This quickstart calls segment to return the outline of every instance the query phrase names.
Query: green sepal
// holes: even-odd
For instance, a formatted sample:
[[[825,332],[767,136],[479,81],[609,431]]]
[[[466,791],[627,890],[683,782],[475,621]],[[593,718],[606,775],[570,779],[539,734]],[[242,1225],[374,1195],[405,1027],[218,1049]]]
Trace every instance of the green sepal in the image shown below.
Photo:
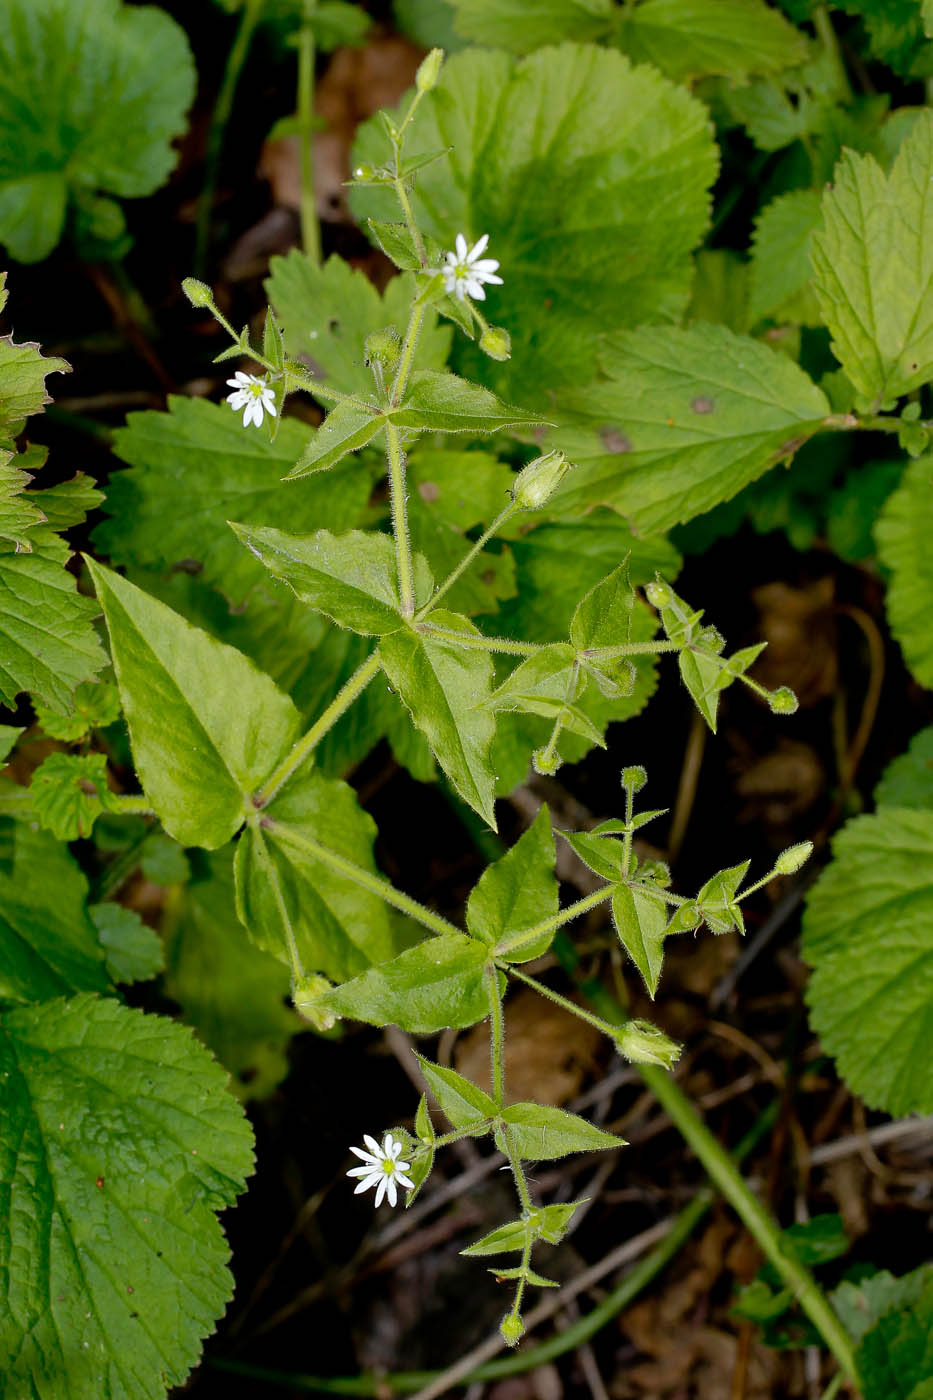
[[[736,893],[749,868],[750,861],[745,862],[719,872],[703,885],[696,898],[695,904],[704,921],[714,934],[723,934],[735,929],[744,934],[744,920],[740,906],[735,901]]]

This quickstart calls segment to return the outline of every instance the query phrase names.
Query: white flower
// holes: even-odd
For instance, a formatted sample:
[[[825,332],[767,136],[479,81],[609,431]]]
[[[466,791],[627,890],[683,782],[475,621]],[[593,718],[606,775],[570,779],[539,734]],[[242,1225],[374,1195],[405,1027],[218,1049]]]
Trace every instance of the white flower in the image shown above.
[[[226,381],[235,391],[226,397],[233,410],[244,409],[243,424],[245,428],[253,421],[258,427],[262,424],[264,411],[275,417],[277,412],[275,404],[274,392],[264,379],[239,371],[231,378]]]
[[[502,284],[503,279],[495,274],[500,265],[498,260],[480,258],[488,243],[488,235],[483,235],[470,250],[463,233],[457,235],[454,252],[447,251],[445,264],[441,268],[446,292],[462,300],[467,296],[480,300],[485,300],[484,284]]]
[[[411,1165],[407,1162],[398,1160],[403,1145],[387,1132],[381,1148],[375,1139],[368,1135],[364,1135],[364,1142],[371,1151],[367,1152],[355,1147],[349,1149],[363,1161],[364,1165],[347,1171],[348,1176],[361,1178],[353,1194],[359,1194],[373,1186],[377,1187],[374,1205],[378,1207],[386,1195],[391,1206],[395,1207],[397,1200],[396,1183],[413,1190],[415,1183],[405,1175]]]

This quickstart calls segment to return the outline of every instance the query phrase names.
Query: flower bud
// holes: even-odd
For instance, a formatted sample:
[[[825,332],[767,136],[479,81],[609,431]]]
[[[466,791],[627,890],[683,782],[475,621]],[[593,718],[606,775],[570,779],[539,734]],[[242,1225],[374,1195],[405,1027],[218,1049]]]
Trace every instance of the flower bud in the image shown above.
[[[624,768],[621,777],[621,784],[624,790],[631,789],[633,794],[639,792],[645,785],[647,781],[647,773],[644,767],[636,765]]]
[[[191,304],[196,307],[212,307],[214,303],[211,289],[203,282],[193,277],[186,277],[182,283],[182,289]]]
[[[696,639],[697,644],[702,646],[716,653],[721,653],[725,645],[725,640],[721,633],[714,627],[705,627],[698,635]]]
[[[319,974],[311,974],[298,979],[293,990],[292,999],[296,1011],[316,1029],[322,1032],[331,1029],[337,1020],[336,1015],[321,1003],[332,988],[331,982],[325,977]]]
[[[386,368],[391,368],[397,363],[400,353],[400,336],[394,325],[371,333],[367,338],[365,344],[365,362],[367,366],[375,362]]]
[[[665,935],[695,930],[703,920],[695,902],[688,901],[676,909],[665,930]]]
[[[573,464],[569,462],[562,451],[554,450],[531,461],[518,474],[512,487],[512,498],[517,508],[531,510],[539,508],[550,499]]]
[[[500,1334],[508,1346],[516,1346],[524,1334],[525,1328],[521,1318],[511,1312],[502,1321],[500,1325]]]
[[[354,180],[361,181],[369,181],[373,179],[375,175],[375,170],[370,164],[366,163],[359,165],[353,169],[352,176]]]
[[[646,585],[645,592],[649,602],[658,610],[670,607],[674,598],[673,590],[663,581],[655,581]]]
[[[488,326],[480,337],[479,344],[481,351],[495,360],[500,361],[509,360],[511,353],[511,341],[509,333],[504,327]]]
[[[798,708],[798,700],[793,691],[788,687],[781,687],[769,695],[768,702],[772,712],[778,714],[794,714]]]
[[[680,1057],[681,1047],[657,1027],[644,1020],[633,1019],[618,1029],[614,1036],[618,1052],[631,1062],[658,1065],[669,1070]]]
[[[809,858],[814,848],[812,841],[806,841],[794,845],[782,852],[775,862],[774,869],[775,873],[782,875],[790,875],[799,870]]]
[[[536,773],[546,776],[553,776],[562,765],[562,760],[556,749],[552,750],[548,745],[534,751],[532,755],[532,765]]]
[[[415,79],[416,86],[419,92],[429,92],[436,86],[444,60],[444,50],[440,48],[433,48],[427,55],[418,68]]]

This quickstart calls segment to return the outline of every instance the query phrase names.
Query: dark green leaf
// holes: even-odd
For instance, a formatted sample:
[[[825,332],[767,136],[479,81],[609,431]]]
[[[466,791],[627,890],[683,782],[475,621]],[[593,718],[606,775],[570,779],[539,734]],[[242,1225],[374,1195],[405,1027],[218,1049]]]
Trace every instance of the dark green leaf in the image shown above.
[[[543,805],[534,822],[505,855],[486,869],[471,893],[467,907],[467,926],[473,937],[494,948],[505,938],[554,916],[558,911],[558,886],[554,874],[555,855],[554,840],[547,807]],[[555,936],[552,929],[528,944],[503,955],[510,961],[522,962],[542,956]]]
[[[457,933],[438,935],[365,972],[334,990],[327,998],[327,1006],[339,1016],[366,1021],[381,1026],[393,1024],[413,1033],[432,1033],[446,1027],[467,1027],[484,1018],[489,1010],[484,971],[488,950],[482,943]]]
[[[667,923],[667,907],[662,899],[653,897],[626,885],[619,885],[613,893],[611,903],[613,919],[620,941],[643,977],[649,995],[653,998],[656,992],[663,960],[663,946]]]
[[[908,752],[896,758],[887,766],[874,792],[874,800],[877,807],[906,807],[920,810],[933,811],[933,727],[928,727],[915,735],[910,744]]]
[[[162,944],[158,935],[144,923],[136,911],[114,902],[108,902],[89,906],[88,912],[96,928],[106,961],[107,969],[114,982],[125,983],[148,980],[154,977],[164,968],[164,957]]]
[[[105,755],[98,753],[80,755],[57,752],[49,755],[35,771],[29,790],[32,811],[41,825],[60,840],[69,841],[90,835],[97,816],[106,810],[115,810],[107,780],[107,761]]]
[[[291,470],[285,476],[284,480],[292,480],[320,472],[335,465],[351,453],[367,445],[384,427],[385,420],[376,407],[368,407],[349,402],[339,402],[327,416]]]
[[[508,1105],[502,1110],[501,1119],[509,1128],[509,1138],[514,1149],[521,1158],[528,1160],[551,1160],[576,1152],[602,1150],[624,1146],[624,1140],[612,1134],[602,1131],[579,1116],[554,1107],[525,1102]]]
[[[462,1128],[494,1118],[498,1111],[495,1103],[488,1095],[472,1082],[451,1069],[431,1062],[418,1054],[417,1058],[430,1091],[454,1128]]]
[[[489,390],[449,373],[421,371],[413,374],[402,406],[391,411],[391,417],[397,426],[421,431],[476,434],[494,432],[504,428],[528,428],[542,426],[542,418],[502,401]]]

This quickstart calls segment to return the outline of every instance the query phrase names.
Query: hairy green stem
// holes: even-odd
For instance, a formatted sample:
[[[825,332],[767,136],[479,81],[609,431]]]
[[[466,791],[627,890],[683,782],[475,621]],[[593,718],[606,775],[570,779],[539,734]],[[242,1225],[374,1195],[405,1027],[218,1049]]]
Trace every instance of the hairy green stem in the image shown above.
[[[194,264],[196,277],[203,277],[209,240],[210,222],[226,126],[229,120],[236,90],[256,26],[261,16],[265,0],[246,0],[234,40],[228,54],[224,75],[212,116],[205,161],[204,179],[196,210],[196,234]]]
[[[516,641],[507,638],[489,637],[477,633],[463,632],[430,623],[431,622],[418,623],[418,629],[427,635],[462,647],[522,656],[528,656],[545,648],[545,644]]]
[[[456,926],[397,889],[386,880],[368,871],[292,827],[265,816],[260,823],[276,835],[281,842],[311,855],[356,884],[381,898],[387,903],[407,914],[434,933],[464,935]]]
[[[500,955],[513,951],[531,942],[571,921],[609,899],[613,892],[613,885],[605,885],[550,917],[531,927],[518,931],[497,945],[496,952]]]
[[[314,122],[314,79],[315,45],[314,32],[309,21],[317,0],[304,0],[305,22],[298,35],[298,67],[297,102],[300,178],[299,209],[303,251],[317,265],[321,260],[321,237],[315,202],[313,134]]]
[[[462,575],[488,542],[517,509],[514,503],[510,501],[489,526],[438,588],[429,600],[416,616],[416,621],[421,621],[427,617],[443,596]]]
[[[304,970],[298,950],[293,927],[284,898],[277,870],[270,856],[260,829],[256,833],[255,849],[258,859],[263,868],[272,891],[282,926],[285,933],[286,943],[294,981],[298,983],[304,976]]]
[[[422,235],[414,216],[410,200],[403,179],[397,178],[394,185],[395,191],[403,212],[406,224],[420,262],[423,268],[427,266],[427,260],[426,251]]]
[[[266,806],[286,782],[303,763],[342,715],[356,700],[381,668],[378,652],[373,652],[350,677],[318,718],[281,762],[254,798],[254,805],[258,808]]]
[[[495,1102],[500,1111],[504,1105],[504,1021],[502,1001],[498,983],[498,972],[494,966],[487,966],[484,974],[487,986],[487,992],[490,1008],[490,1045],[491,1083]]]
[[[391,407],[398,407],[402,400],[412,368],[414,356],[424,319],[426,310],[424,306],[416,302],[412,306],[408,325],[403,343],[390,397]]]
[[[405,462],[399,431],[391,421],[387,421],[385,427],[393,534],[396,550],[399,593],[402,615],[412,619],[415,609],[413,563],[407,510]]]
[[[509,975],[516,978],[532,988],[540,995],[582,1020],[612,1039],[618,1027],[611,1024],[565,997],[518,968],[513,964],[502,963],[502,968]]]
[[[123,815],[134,815],[153,816],[152,806],[145,794],[116,795],[111,793],[108,797],[108,809]]]
[[[669,641],[648,641],[650,642],[627,643],[611,646],[586,649],[580,653],[581,657],[588,660],[610,659],[635,655],[652,655],[684,650],[683,644]]]

